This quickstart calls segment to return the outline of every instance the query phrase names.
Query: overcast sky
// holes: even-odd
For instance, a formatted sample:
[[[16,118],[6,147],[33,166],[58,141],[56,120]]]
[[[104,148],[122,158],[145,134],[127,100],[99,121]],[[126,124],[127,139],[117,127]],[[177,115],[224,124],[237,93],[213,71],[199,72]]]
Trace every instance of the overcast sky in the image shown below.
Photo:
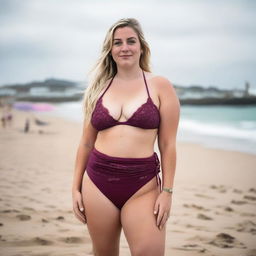
[[[164,0],[119,1],[115,0],[91,0],[0,0],[0,24],[1,28],[0,39],[0,85],[12,83],[21,83],[52,78],[67,79],[77,81],[84,81],[90,68],[97,60],[105,34],[110,26],[120,18],[133,17],[140,21],[146,38],[151,48],[152,56],[151,60],[153,73],[167,77],[173,83],[187,86],[194,84],[206,86],[214,85],[227,88],[242,87],[246,79],[255,87],[256,85],[256,52],[255,48],[256,42],[256,1],[252,0]]]

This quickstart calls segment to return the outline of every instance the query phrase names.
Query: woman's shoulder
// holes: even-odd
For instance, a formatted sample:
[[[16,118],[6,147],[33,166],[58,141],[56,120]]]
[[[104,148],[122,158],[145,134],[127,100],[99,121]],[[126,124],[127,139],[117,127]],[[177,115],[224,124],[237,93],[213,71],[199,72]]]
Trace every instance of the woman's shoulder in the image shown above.
[[[152,87],[153,87],[161,102],[165,102],[163,101],[169,102],[171,98],[172,100],[172,102],[176,102],[178,105],[178,96],[174,87],[171,81],[167,78],[161,75],[157,75],[152,73],[148,73],[148,78]]]
[[[174,87],[171,81],[167,78],[161,75],[156,74],[149,72],[145,72],[147,79],[152,85],[156,90],[167,90],[167,91],[173,88]]]
[[[108,86],[112,79],[113,78],[110,78],[105,81],[101,83],[103,84],[100,85],[100,89],[101,88],[99,93],[98,98],[101,97],[101,96],[104,92]]]

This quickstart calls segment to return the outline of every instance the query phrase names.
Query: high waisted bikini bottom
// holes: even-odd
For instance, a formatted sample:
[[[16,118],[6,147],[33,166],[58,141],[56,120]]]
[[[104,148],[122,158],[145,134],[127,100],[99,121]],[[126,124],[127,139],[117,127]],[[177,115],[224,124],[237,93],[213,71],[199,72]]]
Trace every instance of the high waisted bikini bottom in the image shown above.
[[[95,148],[90,152],[89,156],[86,170],[88,175],[92,181],[98,188],[117,208],[121,209],[128,199],[137,191],[144,185],[151,180],[155,176],[157,180],[157,184],[161,186],[161,180],[159,176],[160,168],[160,164],[157,153],[155,151],[152,156],[140,158],[128,158],[116,157],[110,156],[100,152]]]

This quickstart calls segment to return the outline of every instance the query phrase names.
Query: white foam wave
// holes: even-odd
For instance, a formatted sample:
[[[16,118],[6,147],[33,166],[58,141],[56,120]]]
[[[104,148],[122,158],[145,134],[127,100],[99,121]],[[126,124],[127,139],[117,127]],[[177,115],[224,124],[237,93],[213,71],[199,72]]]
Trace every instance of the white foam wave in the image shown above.
[[[189,132],[193,132],[199,134],[207,135],[212,136],[217,136],[229,138],[244,139],[256,141],[256,126],[255,122],[249,122],[251,121],[245,122],[241,122],[241,127],[235,127],[231,125],[227,124],[219,123],[209,124],[211,123],[203,123],[198,121],[185,119],[181,119],[179,125],[179,129]]]

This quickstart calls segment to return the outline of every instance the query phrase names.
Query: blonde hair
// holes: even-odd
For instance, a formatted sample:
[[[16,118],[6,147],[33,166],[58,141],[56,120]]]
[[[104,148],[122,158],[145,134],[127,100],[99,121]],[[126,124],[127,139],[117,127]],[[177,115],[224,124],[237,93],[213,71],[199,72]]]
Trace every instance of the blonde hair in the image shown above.
[[[144,37],[143,32],[139,23],[136,19],[132,18],[124,18],[126,19],[121,19],[112,25],[108,31],[104,40],[102,49],[101,54],[98,60],[95,65],[89,73],[89,74],[93,74],[92,79],[90,79],[88,87],[85,89],[83,101],[84,119],[88,120],[90,119],[98,97],[100,93],[106,86],[106,81],[114,76],[117,72],[117,68],[116,64],[111,55],[111,51],[113,44],[113,37],[116,29],[121,27],[129,27],[133,29],[136,33],[139,39],[141,47],[142,53],[140,59],[139,64],[142,70],[150,72],[150,50],[149,46]]]

